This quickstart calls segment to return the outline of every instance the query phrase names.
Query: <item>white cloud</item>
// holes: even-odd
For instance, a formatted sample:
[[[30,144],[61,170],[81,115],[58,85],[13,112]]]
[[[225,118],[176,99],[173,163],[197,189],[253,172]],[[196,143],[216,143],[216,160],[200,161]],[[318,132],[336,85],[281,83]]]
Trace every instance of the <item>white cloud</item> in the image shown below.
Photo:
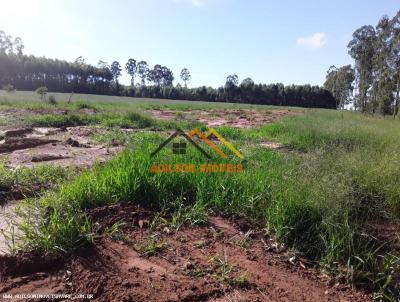
[[[327,38],[325,33],[323,32],[317,32],[312,35],[307,37],[299,37],[297,40],[297,44],[303,47],[310,49],[318,49],[324,46],[327,42]]]

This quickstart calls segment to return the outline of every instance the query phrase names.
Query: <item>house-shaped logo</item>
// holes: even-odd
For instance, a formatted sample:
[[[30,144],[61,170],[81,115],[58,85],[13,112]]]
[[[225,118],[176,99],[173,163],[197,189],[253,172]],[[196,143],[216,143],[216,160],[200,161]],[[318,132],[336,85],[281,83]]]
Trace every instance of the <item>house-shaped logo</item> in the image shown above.
[[[202,147],[193,140],[193,137],[197,136],[199,138],[209,146],[213,150],[220,156],[224,159],[228,159],[228,157],[213,141],[209,139],[210,136],[214,136],[217,139],[229,149],[238,157],[242,160],[244,157],[235,147],[214,129],[212,128],[206,133],[201,132],[199,129],[195,128],[188,133],[185,133],[183,130],[179,129],[171,135],[168,139],[161,143],[157,149],[151,153],[151,157],[155,156],[159,152],[171,142],[175,138],[180,136],[184,138],[206,157],[210,159],[211,155],[205,151]],[[174,154],[186,154],[186,142],[181,142],[177,143],[173,143],[172,149]]]

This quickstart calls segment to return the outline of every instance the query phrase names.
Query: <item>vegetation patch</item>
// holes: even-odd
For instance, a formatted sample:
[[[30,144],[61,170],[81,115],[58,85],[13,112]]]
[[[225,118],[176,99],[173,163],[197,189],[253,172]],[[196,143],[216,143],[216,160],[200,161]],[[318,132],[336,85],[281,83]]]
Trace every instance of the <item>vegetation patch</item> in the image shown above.
[[[398,254],[393,250],[390,255],[381,248],[382,243],[369,233],[371,223],[378,218],[399,219],[399,171],[391,164],[398,159],[398,140],[392,140],[399,135],[398,124],[386,119],[361,117],[355,114],[323,111],[311,112],[305,115],[286,118],[279,123],[255,129],[241,129],[221,128],[217,129],[246,155],[245,172],[236,174],[172,173],[149,173],[153,160],[149,154],[163,140],[158,134],[140,133],[130,137],[130,148],[104,165],[95,167],[64,186],[57,192],[41,199],[36,206],[45,209],[43,219],[49,223],[26,228],[28,247],[45,251],[69,250],[79,245],[91,243],[92,225],[84,213],[84,209],[121,202],[133,202],[171,213],[173,227],[179,228],[182,224],[204,222],[208,210],[229,213],[240,213],[256,219],[266,220],[269,229],[276,234],[281,241],[321,265],[332,273],[345,277],[350,281],[371,286],[380,294],[392,296],[398,292]],[[271,139],[281,141],[291,150],[300,152],[274,151],[254,148],[254,143]],[[195,151],[187,153],[185,160],[195,163],[205,162],[203,156]],[[173,163],[182,160],[166,151],[158,155],[162,160]],[[303,128],[309,128],[310,135],[304,135]]]

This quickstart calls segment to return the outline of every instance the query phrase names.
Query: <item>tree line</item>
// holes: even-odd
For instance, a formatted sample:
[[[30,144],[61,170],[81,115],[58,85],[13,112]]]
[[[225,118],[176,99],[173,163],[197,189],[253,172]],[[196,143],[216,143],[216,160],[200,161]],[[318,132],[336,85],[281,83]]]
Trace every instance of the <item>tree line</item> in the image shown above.
[[[354,67],[348,65],[338,68],[331,66],[328,70],[324,87],[332,93],[337,102],[336,107],[343,108],[346,104],[353,103],[355,109],[365,113],[380,113],[384,115],[392,114],[395,118],[399,111],[400,93],[400,11],[391,19],[387,16],[383,16],[375,27],[370,25],[366,25],[359,28],[353,33],[352,39],[348,45],[348,50],[350,55],[354,60]]]
[[[118,95],[140,97],[197,100],[213,102],[228,102],[308,107],[335,108],[336,104],[332,93],[323,87],[307,85],[293,85],[285,86],[281,84],[256,84],[251,78],[245,78],[240,84],[237,75],[229,75],[224,85],[218,88],[207,87],[187,88],[191,78],[191,73],[187,68],[183,68],[179,76],[184,85],[179,84],[174,85],[174,74],[168,67],[157,64],[151,69],[146,61],[140,61],[130,58],[123,67],[117,60],[109,64],[104,61],[99,61],[96,67],[89,64],[80,56],[73,62],[23,54],[24,44],[20,38],[13,38],[0,31],[0,87],[13,87],[19,90],[34,90],[40,87],[45,87],[50,91],[58,92]],[[131,86],[120,85],[119,79],[124,69],[131,79]],[[135,83],[138,78],[140,83]]]

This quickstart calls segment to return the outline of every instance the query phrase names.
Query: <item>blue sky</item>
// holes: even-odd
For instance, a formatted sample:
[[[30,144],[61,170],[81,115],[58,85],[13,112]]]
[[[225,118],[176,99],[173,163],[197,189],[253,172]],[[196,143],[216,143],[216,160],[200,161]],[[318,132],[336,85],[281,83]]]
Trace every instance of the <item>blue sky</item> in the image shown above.
[[[117,60],[124,65],[128,58],[147,61],[151,66],[158,63],[170,67],[175,75],[175,84],[180,82],[179,73],[183,67],[188,67],[192,74],[191,87],[202,85],[219,86],[224,83],[227,75],[236,73],[240,80],[250,76],[255,82],[271,83],[280,82],[287,84],[323,84],[326,72],[330,65],[339,66],[353,62],[347,53],[347,44],[354,30],[363,25],[369,24],[376,25],[380,17],[386,14],[392,17],[400,8],[398,0],[363,1],[357,0],[326,1],[322,0],[282,0],[278,1],[260,0],[115,0],[57,0],[0,0],[0,29],[13,36],[20,36],[25,44],[25,53],[73,61],[79,56],[83,56],[87,62],[96,65],[99,60],[110,62]],[[122,82],[129,83],[128,77],[124,76]]]

